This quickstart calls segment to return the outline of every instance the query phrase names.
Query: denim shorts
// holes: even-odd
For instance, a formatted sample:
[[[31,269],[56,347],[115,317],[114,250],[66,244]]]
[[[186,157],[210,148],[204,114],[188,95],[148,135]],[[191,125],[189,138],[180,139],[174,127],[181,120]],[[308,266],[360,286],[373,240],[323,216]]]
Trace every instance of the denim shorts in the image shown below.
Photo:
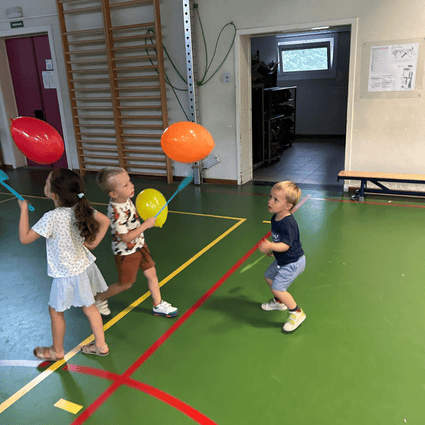
[[[287,264],[283,266],[279,266],[276,260],[269,266],[264,275],[268,279],[273,281],[271,288],[274,290],[282,292],[286,291],[295,279],[298,276],[305,270],[306,262],[306,258],[304,254],[295,262]]]

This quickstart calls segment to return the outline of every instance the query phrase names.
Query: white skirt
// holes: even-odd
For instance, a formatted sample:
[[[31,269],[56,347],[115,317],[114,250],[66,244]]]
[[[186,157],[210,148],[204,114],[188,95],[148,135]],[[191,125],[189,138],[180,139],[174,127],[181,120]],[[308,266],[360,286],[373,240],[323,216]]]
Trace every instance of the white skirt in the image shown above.
[[[52,308],[58,312],[62,312],[68,309],[72,306],[76,307],[91,306],[95,301],[94,296],[99,292],[107,291],[108,287],[100,271],[94,261],[85,271],[78,275],[70,277],[54,278],[51,289],[49,304]]]

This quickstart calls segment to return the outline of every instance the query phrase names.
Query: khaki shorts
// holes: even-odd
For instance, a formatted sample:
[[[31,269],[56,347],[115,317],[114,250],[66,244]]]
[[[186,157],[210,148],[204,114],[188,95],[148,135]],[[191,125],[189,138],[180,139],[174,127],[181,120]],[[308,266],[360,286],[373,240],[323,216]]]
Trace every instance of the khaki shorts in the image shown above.
[[[139,269],[145,271],[155,266],[155,263],[151,257],[149,249],[145,243],[141,249],[132,254],[126,255],[116,255],[115,260],[118,270],[119,284],[127,284],[136,282],[137,273]]]

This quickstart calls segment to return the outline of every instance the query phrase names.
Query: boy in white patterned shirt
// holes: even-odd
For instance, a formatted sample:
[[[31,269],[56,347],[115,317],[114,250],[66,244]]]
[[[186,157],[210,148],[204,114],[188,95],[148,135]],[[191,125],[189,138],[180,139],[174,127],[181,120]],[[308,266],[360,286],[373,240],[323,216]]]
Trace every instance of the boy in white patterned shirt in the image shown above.
[[[106,167],[99,171],[96,180],[98,184],[110,197],[107,215],[111,220],[112,248],[118,270],[119,281],[109,286],[108,290],[96,296],[96,304],[102,314],[106,315],[110,314],[106,299],[123,291],[131,288],[137,277],[138,268],[142,270],[146,278],[153,302],[153,314],[169,317],[175,317],[180,311],[162,299],[154,261],[152,259],[144,237],[144,231],[155,226],[156,217],[152,217],[141,223],[135,207],[131,199],[135,193],[134,186],[128,174],[124,169],[116,167]]]

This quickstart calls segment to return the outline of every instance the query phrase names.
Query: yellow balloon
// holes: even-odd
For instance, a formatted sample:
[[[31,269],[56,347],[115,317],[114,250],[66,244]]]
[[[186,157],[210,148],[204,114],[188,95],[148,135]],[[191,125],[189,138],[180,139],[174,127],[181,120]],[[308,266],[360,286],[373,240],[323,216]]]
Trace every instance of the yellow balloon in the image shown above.
[[[139,193],[136,199],[136,208],[140,217],[145,221],[145,220],[156,215],[166,203],[165,197],[158,191],[154,189],[149,188],[144,190]],[[161,212],[158,216],[155,223],[155,227],[159,227],[161,228],[166,221],[168,214],[168,206],[166,206]]]

